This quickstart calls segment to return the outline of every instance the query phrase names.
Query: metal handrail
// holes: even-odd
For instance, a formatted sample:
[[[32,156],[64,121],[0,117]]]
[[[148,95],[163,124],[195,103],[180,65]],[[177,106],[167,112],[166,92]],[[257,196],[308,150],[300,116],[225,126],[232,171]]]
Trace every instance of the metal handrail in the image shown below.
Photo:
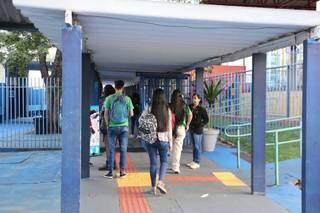
[[[279,185],[280,181],[279,180],[279,145],[299,142],[300,150],[300,157],[302,154],[302,133],[301,116],[295,116],[297,117],[293,117],[278,119],[270,120],[265,123],[267,123],[283,121],[288,120],[299,119],[300,121],[300,125],[299,126],[283,128],[275,129],[271,130],[267,130],[266,133],[274,133],[275,141],[274,143],[266,143],[266,146],[275,146],[275,185]],[[241,155],[240,157],[241,149],[240,138],[242,137],[246,137],[251,135],[251,133],[241,134],[240,133],[240,128],[244,126],[248,126],[252,124],[250,123],[245,123],[247,124],[242,124],[234,125],[236,124],[229,125],[225,128],[224,132],[227,137],[236,138],[237,138],[237,168],[240,168],[240,163]],[[295,130],[300,130],[299,138],[294,140],[280,141],[279,140],[279,133],[284,132],[290,131],[294,131]],[[236,128],[237,134],[233,135],[228,133],[227,129],[230,129],[230,127]]]

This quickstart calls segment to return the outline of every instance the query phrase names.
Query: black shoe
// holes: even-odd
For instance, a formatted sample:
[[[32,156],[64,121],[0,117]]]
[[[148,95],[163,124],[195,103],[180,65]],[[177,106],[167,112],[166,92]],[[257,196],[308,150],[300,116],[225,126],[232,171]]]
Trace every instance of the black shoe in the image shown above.
[[[123,172],[120,172],[120,178],[125,178],[127,174]]]
[[[105,175],[103,176],[109,179],[113,179],[113,174],[114,173],[110,172]]]

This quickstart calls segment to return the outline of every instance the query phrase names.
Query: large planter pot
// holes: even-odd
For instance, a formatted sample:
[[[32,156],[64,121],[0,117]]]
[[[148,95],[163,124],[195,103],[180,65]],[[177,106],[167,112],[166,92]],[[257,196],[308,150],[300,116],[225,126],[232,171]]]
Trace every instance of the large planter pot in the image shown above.
[[[203,140],[203,145],[202,143],[203,152],[211,152],[215,150],[215,148],[217,141],[219,133],[219,131],[218,129],[206,128],[204,129]]]

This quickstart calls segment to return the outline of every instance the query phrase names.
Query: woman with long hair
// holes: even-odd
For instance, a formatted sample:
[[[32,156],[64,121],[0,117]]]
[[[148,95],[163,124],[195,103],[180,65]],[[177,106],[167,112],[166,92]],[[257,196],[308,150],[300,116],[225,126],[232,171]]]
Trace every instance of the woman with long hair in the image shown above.
[[[186,135],[186,131],[188,131],[190,123],[192,119],[192,113],[190,109],[185,103],[181,93],[178,89],[177,89],[173,91],[171,98],[170,108],[175,117],[175,124],[173,130],[173,137],[172,158],[172,169],[175,175],[176,174],[180,174],[180,162],[181,154],[183,146],[183,142]]]
[[[168,152],[172,146],[172,135],[171,116],[171,112],[167,104],[165,97],[164,91],[161,89],[156,89],[153,94],[151,106],[146,109],[149,113],[153,114],[157,121],[157,138],[156,142],[152,143],[145,141],[145,143],[150,160],[150,175],[152,188],[152,192],[155,196],[157,189],[163,194],[167,193],[164,182],[164,178],[166,173],[168,157]],[[157,172],[157,153],[159,153],[160,158],[160,162],[159,177],[158,184],[156,184]]]
[[[106,164],[99,167],[99,169],[100,171],[107,170],[108,162],[108,145],[109,147],[108,140],[108,129],[104,119],[104,104],[102,104],[100,116],[100,132],[102,133],[103,137],[103,142],[105,147],[106,155]],[[102,99],[102,103],[104,103],[105,99],[110,95],[114,94],[115,92],[115,90],[113,86],[111,85],[106,85],[103,90]]]
[[[202,149],[203,127],[207,124],[209,120],[207,112],[205,108],[201,106],[201,98],[198,94],[194,94],[192,100],[192,104],[190,105],[191,111],[192,109],[193,117],[190,126],[190,137],[192,142],[193,148],[193,160],[191,163],[187,164],[191,169],[196,169],[200,167],[200,159],[202,151]]]

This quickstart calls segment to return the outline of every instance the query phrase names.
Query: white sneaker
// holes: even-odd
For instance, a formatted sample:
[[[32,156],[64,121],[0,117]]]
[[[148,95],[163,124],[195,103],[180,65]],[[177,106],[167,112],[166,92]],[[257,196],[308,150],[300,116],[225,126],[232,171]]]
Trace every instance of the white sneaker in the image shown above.
[[[193,161],[189,163],[186,165],[190,167],[194,164],[196,163]]]
[[[192,169],[196,169],[200,168],[200,165],[197,163],[195,163],[191,165],[190,168]]]

